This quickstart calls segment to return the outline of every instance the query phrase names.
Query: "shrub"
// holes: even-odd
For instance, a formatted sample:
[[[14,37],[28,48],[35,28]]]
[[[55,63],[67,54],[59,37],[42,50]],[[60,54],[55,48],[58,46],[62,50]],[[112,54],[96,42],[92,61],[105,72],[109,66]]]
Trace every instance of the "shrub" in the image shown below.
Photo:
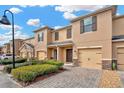
[[[46,64],[40,64],[42,65],[37,65],[25,66],[17,68],[12,70],[11,75],[12,73],[13,77],[21,81],[26,82],[32,81],[38,76],[48,74],[53,72],[57,72],[58,71],[58,67],[54,65]]]
[[[23,63],[17,63],[15,64],[15,68],[16,68],[29,65],[35,65],[37,63],[35,62],[25,62]],[[11,64],[12,65],[7,65],[5,66],[3,71],[6,73],[11,73],[12,68],[13,70],[13,65]]]
[[[60,69],[64,64],[64,63],[59,61],[53,60],[48,60],[44,63],[47,64],[49,64],[58,66]]]
[[[12,59],[4,59],[6,60],[1,60],[0,63],[4,65],[12,64],[13,63]],[[23,58],[18,58],[20,59],[16,59],[15,62],[16,63],[22,63],[26,62],[27,59]]]

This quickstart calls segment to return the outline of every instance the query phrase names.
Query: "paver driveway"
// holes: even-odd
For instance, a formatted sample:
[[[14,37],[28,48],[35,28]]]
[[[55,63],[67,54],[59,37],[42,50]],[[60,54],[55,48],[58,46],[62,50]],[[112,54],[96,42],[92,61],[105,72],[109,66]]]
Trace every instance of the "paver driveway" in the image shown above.
[[[27,87],[38,88],[87,88],[98,87],[102,72],[102,71],[94,69],[87,69],[79,67],[69,67],[67,68],[68,70],[61,73],[55,75],[43,80],[33,84]]]
[[[124,71],[118,71],[118,73],[120,77],[123,89],[124,87]]]
[[[11,78],[10,80],[9,77],[7,75],[0,72],[0,88],[19,88],[19,87],[16,83],[12,82]]]

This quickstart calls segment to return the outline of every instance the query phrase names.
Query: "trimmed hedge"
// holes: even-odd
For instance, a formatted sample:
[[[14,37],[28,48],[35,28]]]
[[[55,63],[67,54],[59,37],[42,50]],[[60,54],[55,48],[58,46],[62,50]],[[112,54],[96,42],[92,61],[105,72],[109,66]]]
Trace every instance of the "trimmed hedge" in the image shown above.
[[[35,62],[25,62],[23,63],[17,63],[15,64],[15,68],[22,67],[22,66],[35,65],[37,63]],[[13,70],[13,65],[11,64],[12,65],[7,65],[5,66],[3,71],[6,73],[11,73],[12,68]]]
[[[43,75],[51,73],[56,72],[58,71],[58,67],[54,65],[46,64],[40,64],[42,65],[37,65],[25,66],[17,68],[12,70],[11,75],[12,73],[13,77],[20,81],[27,82],[33,81],[37,76]]]
[[[6,60],[2,60],[1,59],[0,64],[6,65],[11,64],[13,63],[12,59],[4,59]],[[16,63],[22,63],[26,62],[27,59],[23,58],[18,58],[20,59],[16,59],[15,62]]]
[[[60,69],[64,64],[65,63],[55,60],[46,60],[48,61],[44,62],[44,64],[49,64],[58,66]]]

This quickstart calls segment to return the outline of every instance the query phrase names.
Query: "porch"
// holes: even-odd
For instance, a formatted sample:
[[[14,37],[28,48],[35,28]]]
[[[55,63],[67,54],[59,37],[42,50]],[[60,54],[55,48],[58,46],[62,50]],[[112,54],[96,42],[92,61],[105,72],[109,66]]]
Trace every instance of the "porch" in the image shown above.
[[[72,62],[73,52],[73,46],[72,42],[66,42],[68,41],[64,42],[60,42],[62,43],[58,42],[54,43],[48,45],[47,54],[48,59],[55,59],[63,62],[69,64],[67,63],[72,63],[73,61]]]

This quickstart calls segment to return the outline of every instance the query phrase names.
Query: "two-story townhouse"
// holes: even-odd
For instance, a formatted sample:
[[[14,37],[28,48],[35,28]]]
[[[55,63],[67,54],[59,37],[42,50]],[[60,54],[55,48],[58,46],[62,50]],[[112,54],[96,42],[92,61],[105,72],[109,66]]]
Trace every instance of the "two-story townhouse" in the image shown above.
[[[124,57],[124,30],[123,32],[124,26],[124,16],[117,16],[116,14],[117,6],[110,6],[95,11],[89,14],[79,17],[76,18],[72,20],[70,25],[56,30],[51,28],[47,26],[41,28],[34,31],[35,35],[34,36],[34,40],[35,58],[36,56],[39,60],[50,59],[56,59],[64,62],[65,63],[72,63],[79,66],[86,68],[105,69],[111,69],[111,66],[113,61],[117,61],[117,64],[118,70],[124,70],[124,61],[123,63]]]
[[[22,45],[23,43],[23,39],[16,39],[14,40],[15,44],[15,54],[16,56],[20,56],[20,52],[19,49]],[[9,43],[10,45],[10,53],[13,53],[13,49],[12,44],[13,46],[12,41],[11,39]]]
[[[43,27],[34,31],[35,35],[34,33],[34,39],[35,43],[34,41],[35,47],[34,45],[35,49],[35,57],[39,59],[40,60],[44,60],[42,59],[50,58],[48,57],[49,53],[47,50],[47,45],[51,40],[51,30],[53,30],[53,29],[47,26],[46,26],[44,27]]]
[[[117,60],[117,62],[118,66],[117,64],[118,70],[124,70],[124,15],[119,15],[121,16],[113,16],[113,30],[112,35],[113,35],[112,39],[113,39],[112,45],[113,51],[112,50],[113,59]]]
[[[25,58],[26,58],[30,59],[35,57],[34,43],[34,37],[33,37],[23,40],[23,43],[19,49],[20,53],[20,57]]]
[[[112,56],[112,21],[113,16],[115,16],[116,12],[116,6],[110,6],[96,11],[92,13],[88,14],[84,16],[79,17],[71,21],[72,23],[73,42],[74,43],[73,50],[73,59],[75,62],[77,64],[83,67],[90,68],[102,69],[103,68],[111,68]]]
[[[3,46],[0,46],[0,54],[3,54]]]
[[[11,53],[10,48],[10,43],[5,43],[3,46],[2,50],[4,54]]]
[[[49,56],[48,58],[60,60],[66,63],[70,63],[71,62],[72,64],[72,56],[73,52],[72,54],[73,49],[72,36],[72,32],[71,25],[58,29],[54,30],[51,31],[51,34],[52,38],[50,43],[49,41],[47,48],[48,48],[48,52]]]

